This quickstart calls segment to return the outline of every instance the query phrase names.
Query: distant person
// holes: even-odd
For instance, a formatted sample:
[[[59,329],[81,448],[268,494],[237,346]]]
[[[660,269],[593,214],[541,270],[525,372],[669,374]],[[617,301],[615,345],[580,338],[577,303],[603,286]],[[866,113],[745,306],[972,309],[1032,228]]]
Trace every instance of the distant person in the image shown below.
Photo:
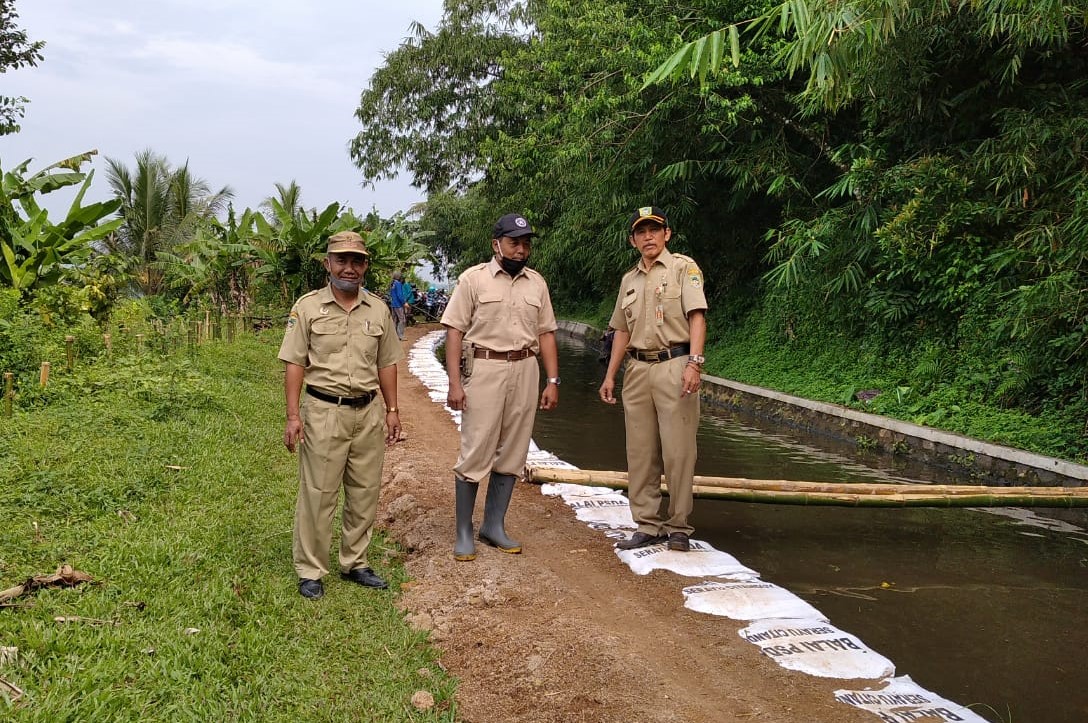
[[[539,394],[539,409],[551,410],[558,404],[558,355],[555,334],[557,327],[546,282],[539,273],[527,267],[534,230],[518,213],[501,216],[492,230],[492,259],[463,272],[440,321],[446,328],[446,365],[449,378],[448,406],[462,412],[460,453],[455,467],[456,542],[454,548],[455,561],[474,560],[473,513],[479,484],[488,477],[488,486],[479,540],[509,554],[521,553],[522,545],[507,536],[504,523],[516,480],[524,473]],[[539,354],[547,377],[543,392],[539,392]]]
[[[625,422],[630,507],[638,528],[632,537],[615,545],[625,551],[667,541],[670,550],[688,551],[693,530],[688,519],[693,507],[692,486],[697,453],[696,436],[700,413],[699,393],[706,331],[705,312],[707,308],[701,270],[692,258],[667,251],[672,234],[665,211],[653,206],[638,209],[628,220],[629,242],[641,254],[638,263],[623,277],[609,327],[615,330],[610,358],[598,396],[607,404],[614,404],[615,376],[626,359],[622,394]],[[669,493],[668,517],[661,515],[660,476],[664,473]]]
[[[328,572],[332,525],[341,485],[344,491],[339,562],[341,577],[367,587],[383,589],[389,585],[367,565],[367,553],[376,514],[384,456],[384,446],[399,439],[401,427],[397,406],[397,362],[403,355],[401,345],[394,339],[392,317],[382,299],[360,288],[368,266],[369,254],[360,234],[345,231],[329,237],[324,265],[330,276],[329,285],[298,298],[290,313],[278,358],[285,362],[286,425],[283,439],[288,451],[299,453],[299,488],[294,519],[293,560],[301,596],[316,600],[324,595],[322,579]],[[385,405],[375,401],[379,390]],[[299,405],[304,381],[306,395]]]
[[[415,284],[408,283],[408,293],[405,306],[406,316],[406,325],[415,325],[414,315],[419,299],[418,289]]]
[[[407,323],[407,309],[410,290],[408,284],[403,281],[403,275],[401,271],[395,271],[390,289],[389,304],[395,324],[395,331],[398,338],[403,341],[405,337],[405,331]]]

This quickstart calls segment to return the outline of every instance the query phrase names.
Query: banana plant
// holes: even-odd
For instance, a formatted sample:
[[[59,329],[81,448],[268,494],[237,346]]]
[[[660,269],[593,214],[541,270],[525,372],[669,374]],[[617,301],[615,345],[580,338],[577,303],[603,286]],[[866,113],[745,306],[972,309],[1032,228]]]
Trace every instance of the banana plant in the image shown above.
[[[115,231],[121,224],[120,218],[100,223],[120,207],[117,201],[99,202],[83,205],[83,200],[93,178],[93,172],[84,175],[79,169],[96,151],[91,151],[53,164],[32,175],[28,175],[29,159],[0,176],[0,284],[24,292],[35,287],[55,283],[67,267],[82,264],[94,249],[92,245]],[[83,182],[63,221],[55,224],[49,219],[47,210],[39,205],[36,196]]]
[[[252,246],[261,263],[255,272],[260,276],[279,285],[283,299],[286,303],[311,289],[324,285],[325,273],[319,262],[323,256],[327,237],[342,229],[338,227],[340,205],[334,201],[319,213],[314,209],[307,211],[290,208],[271,198],[266,201],[270,219],[260,214],[253,215],[255,233]]]

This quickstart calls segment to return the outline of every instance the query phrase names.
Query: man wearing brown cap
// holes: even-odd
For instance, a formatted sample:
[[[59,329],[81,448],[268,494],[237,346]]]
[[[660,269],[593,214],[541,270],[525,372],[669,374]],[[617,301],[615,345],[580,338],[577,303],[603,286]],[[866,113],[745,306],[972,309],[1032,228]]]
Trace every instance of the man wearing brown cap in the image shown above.
[[[285,382],[287,419],[283,442],[289,451],[299,450],[299,483],[293,535],[293,559],[301,596],[315,600],[324,594],[322,579],[328,572],[332,524],[341,485],[344,489],[339,565],[341,577],[367,587],[385,589],[388,584],[367,565],[367,552],[376,513],[385,445],[399,439],[401,426],[397,408],[397,361],[403,356],[388,306],[379,298],[361,288],[370,258],[362,237],[354,232],[341,232],[329,237],[324,265],[330,279],[328,286],[301,296],[291,310],[278,358],[286,363]],[[384,405],[375,400],[379,389]],[[304,380],[306,395],[300,399]]]
[[[628,220],[629,242],[641,254],[638,263],[624,276],[609,325],[616,330],[610,359],[599,395],[604,402],[614,404],[615,375],[626,359],[623,389],[630,507],[638,529],[630,539],[615,544],[618,549],[632,549],[665,542],[670,550],[689,551],[692,528],[687,520],[692,510],[692,490],[700,409],[699,394],[706,330],[703,276],[698,266],[690,257],[670,253],[666,248],[672,234],[665,212],[656,206],[640,207]],[[660,477],[664,472],[669,492],[668,517],[661,515]]]
[[[506,535],[504,521],[516,480],[524,472],[539,392],[539,355],[548,380],[539,397],[539,409],[552,410],[558,403],[558,357],[555,335],[557,327],[546,282],[539,273],[526,267],[535,231],[520,214],[506,214],[495,223],[492,236],[493,259],[464,271],[440,321],[447,328],[446,363],[449,379],[448,406],[462,411],[460,455],[454,468],[456,520],[455,561],[474,560],[473,514],[479,483],[488,477],[488,487],[479,540],[509,554],[521,553],[521,545]]]

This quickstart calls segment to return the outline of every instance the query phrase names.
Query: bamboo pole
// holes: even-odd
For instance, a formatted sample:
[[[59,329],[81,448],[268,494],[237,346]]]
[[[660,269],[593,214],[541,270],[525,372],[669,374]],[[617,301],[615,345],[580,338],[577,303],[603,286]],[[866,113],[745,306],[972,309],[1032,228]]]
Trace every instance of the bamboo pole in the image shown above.
[[[112,356],[112,335],[106,332],[103,336],[103,340],[106,353],[108,357]]]
[[[785,504],[873,507],[1088,507],[1088,487],[1004,487],[956,485],[836,483],[695,476],[693,491],[694,496],[740,501]],[[530,479],[534,482],[559,482],[620,489],[627,489],[627,473],[620,472],[530,467]],[[667,485],[662,482],[662,491],[667,493]]]
[[[5,404],[5,416],[10,418],[13,414],[13,398],[14,394],[13,389],[14,372],[4,372],[3,377],[5,390],[4,394]]]
[[[74,369],[74,345],[75,337],[72,335],[66,335],[65,337],[67,364],[67,372],[71,373]]]
[[[47,361],[43,361],[41,364],[40,377],[40,386],[44,389],[47,385],[49,378],[51,363]]]
[[[135,335],[136,343],[136,352],[137,356],[142,356],[143,352],[143,346],[145,335],[142,333],[138,333]]]

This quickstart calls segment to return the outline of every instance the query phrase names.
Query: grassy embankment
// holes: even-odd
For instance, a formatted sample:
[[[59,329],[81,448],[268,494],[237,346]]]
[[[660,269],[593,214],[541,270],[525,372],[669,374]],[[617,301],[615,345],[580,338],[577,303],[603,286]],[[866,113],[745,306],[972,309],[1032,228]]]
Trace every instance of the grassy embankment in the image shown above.
[[[1043,403],[1034,411],[1004,405],[990,368],[995,351],[966,343],[950,346],[944,340],[920,335],[891,342],[877,337],[853,337],[818,321],[793,319],[772,302],[729,323],[721,313],[710,312],[705,373],[806,398],[831,403],[1084,464],[1088,463],[1088,422],[1082,412],[1088,403],[1075,407]],[[567,309],[560,315],[604,329],[611,311],[611,299],[599,308]],[[880,394],[867,402],[855,398],[856,391],[877,390]]]
[[[405,574],[391,543],[377,536],[369,554],[373,566],[392,580],[390,592],[369,591],[330,575],[325,599],[313,603],[298,596],[289,557],[297,462],[282,447],[282,377],[271,333],[263,342],[252,338],[201,347],[193,359],[115,359],[57,379],[58,392],[48,404],[0,420],[0,590],[67,563],[95,577],[96,583],[75,588],[42,590],[0,610],[0,646],[18,647],[17,661],[0,664],[0,677],[26,692],[18,701],[0,684],[0,719],[19,721],[210,721],[453,720],[455,682],[440,669],[424,635],[410,630],[394,606],[395,591]],[[431,711],[417,711],[409,701],[416,690],[430,691],[438,702]]]

